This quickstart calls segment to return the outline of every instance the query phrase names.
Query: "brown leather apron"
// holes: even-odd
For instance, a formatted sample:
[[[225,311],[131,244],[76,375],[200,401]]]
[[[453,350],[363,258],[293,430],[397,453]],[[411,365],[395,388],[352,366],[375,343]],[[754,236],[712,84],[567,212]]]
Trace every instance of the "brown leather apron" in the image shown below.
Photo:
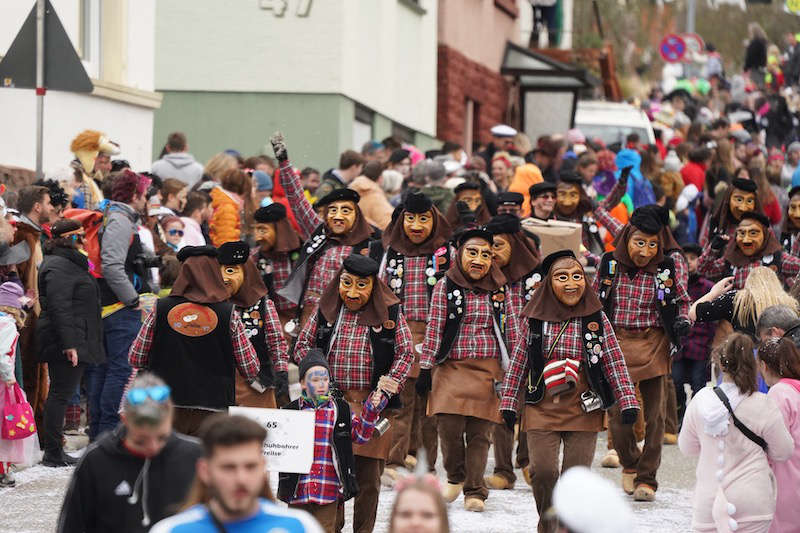
[[[314,304],[309,306],[303,306],[300,316],[298,335],[302,330],[308,322],[312,314],[316,312],[318,305]],[[318,303],[320,296],[320,294],[313,291],[307,291],[304,297],[304,301],[307,296],[315,296],[315,299]]]
[[[427,324],[425,322],[417,321],[407,321],[411,335],[412,341],[412,351],[414,355],[414,360],[407,377],[410,378],[418,378],[420,371],[419,361],[420,355],[417,351],[416,346],[424,342]]]
[[[447,360],[432,369],[432,389],[428,399],[427,416],[442,413],[476,417],[498,423],[503,423],[499,411],[500,401],[495,391],[494,383],[503,381],[503,372],[497,358],[480,359]]]
[[[353,449],[354,455],[371,458],[387,460],[390,452],[392,441],[392,426],[382,435],[375,430],[371,439],[366,444],[353,444]],[[363,403],[369,395],[371,391],[354,390],[352,391],[344,391],[343,396],[350,406],[352,414],[360,415],[363,409]],[[389,413],[384,412],[383,417],[390,418]]]
[[[620,328],[615,328],[615,332],[633,383],[637,383],[644,380],[668,374],[670,367],[669,348],[670,344],[667,336],[663,328],[648,328],[641,330],[632,330]]]
[[[259,393],[248,385],[244,378],[237,373],[236,375],[235,396],[237,406],[263,408],[277,408],[274,391],[274,388],[267,388],[263,393]]]
[[[526,430],[575,431],[589,431],[598,432],[603,429],[603,409],[598,409],[590,413],[585,413],[581,407],[580,397],[589,387],[583,366],[578,373],[578,381],[575,388],[561,394],[554,398],[547,392],[544,397],[537,405],[525,405],[522,427]]]

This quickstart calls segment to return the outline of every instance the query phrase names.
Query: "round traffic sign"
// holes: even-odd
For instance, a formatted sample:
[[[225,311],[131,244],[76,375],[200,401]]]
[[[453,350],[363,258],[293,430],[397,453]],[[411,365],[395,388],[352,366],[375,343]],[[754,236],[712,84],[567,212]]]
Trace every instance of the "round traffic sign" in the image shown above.
[[[668,62],[680,62],[687,50],[687,46],[682,37],[676,34],[669,34],[661,42],[659,46],[659,51],[663,59]]]
[[[702,38],[698,34],[694,33],[684,33],[680,35],[686,45],[688,51],[696,55],[702,54],[705,48],[705,44]]]

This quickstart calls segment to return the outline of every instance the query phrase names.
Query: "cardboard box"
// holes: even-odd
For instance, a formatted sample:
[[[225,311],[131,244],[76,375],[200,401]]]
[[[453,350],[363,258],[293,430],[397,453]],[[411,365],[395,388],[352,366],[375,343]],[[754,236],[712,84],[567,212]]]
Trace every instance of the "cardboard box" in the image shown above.
[[[522,227],[538,236],[541,242],[540,246],[541,254],[543,258],[553,252],[565,249],[571,249],[577,258],[582,256],[582,224],[569,222],[552,220],[544,221],[533,218],[528,218],[522,221]]]

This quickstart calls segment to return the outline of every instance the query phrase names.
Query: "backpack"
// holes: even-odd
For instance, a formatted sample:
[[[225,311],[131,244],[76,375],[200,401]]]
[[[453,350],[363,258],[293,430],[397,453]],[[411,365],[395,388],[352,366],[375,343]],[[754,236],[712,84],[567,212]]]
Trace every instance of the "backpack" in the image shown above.
[[[633,203],[635,208],[656,203],[655,195],[651,183],[645,178],[639,180],[632,176],[633,190]]]
[[[73,219],[79,221],[82,225],[85,232],[84,241],[84,248],[88,255],[89,269],[90,274],[96,278],[102,278],[101,249],[100,241],[102,230],[105,226],[106,218],[106,211],[97,211],[85,209],[73,208],[69,208],[64,211],[64,217]]]

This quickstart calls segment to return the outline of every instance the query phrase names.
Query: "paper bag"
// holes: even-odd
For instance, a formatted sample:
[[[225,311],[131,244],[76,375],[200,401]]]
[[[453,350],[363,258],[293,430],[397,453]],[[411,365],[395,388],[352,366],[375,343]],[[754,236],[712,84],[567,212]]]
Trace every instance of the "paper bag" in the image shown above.
[[[545,221],[533,218],[529,218],[522,222],[523,228],[535,234],[540,238],[541,244],[540,243],[541,256],[545,257],[551,253],[561,250],[566,249],[572,250],[576,257],[582,257],[582,225],[578,223],[551,220]]]

